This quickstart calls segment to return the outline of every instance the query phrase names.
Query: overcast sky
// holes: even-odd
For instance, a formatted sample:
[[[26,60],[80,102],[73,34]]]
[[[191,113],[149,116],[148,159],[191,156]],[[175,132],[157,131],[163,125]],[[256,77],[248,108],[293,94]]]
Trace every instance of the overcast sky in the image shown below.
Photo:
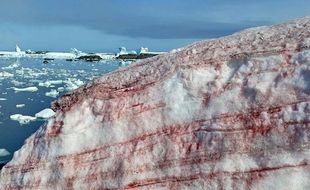
[[[129,49],[136,49],[141,46],[146,46],[153,50],[168,50],[186,45],[195,41],[227,35],[249,27],[273,24],[310,15],[310,0],[193,0],[70,0],[1,0],[0,11],[0,50],[13,50],[16,44],[20,45],[22,49],[67,51],[74,47],[86,51],[114,51],[121,46],[125,46]]]

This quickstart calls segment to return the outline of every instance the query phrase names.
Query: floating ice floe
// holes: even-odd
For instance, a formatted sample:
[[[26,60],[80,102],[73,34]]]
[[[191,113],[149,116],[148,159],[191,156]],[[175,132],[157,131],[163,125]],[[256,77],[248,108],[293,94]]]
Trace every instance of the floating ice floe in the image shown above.
[[[41,82],[40,81],[39,86],[50,87],[52,85],[58,85],[63,83],[63,81],[61,80],[49,80],[51,81]]]
[[[10,155],[10,152],[5,149],[0,149],[0,157],[4,157]]]
[[[12,89],[16,92],[33,92],[38,91],[38,88],[36,87],[32,87],[20,88],[12,87]]]
[[[38,69],[25,68],[23,67],[21,68],[20,68],[16,70],[15,69],[16,74],[23,77],[24,78],[31,78],[31,79],[45,75],[49,74],[45,71],[42,71]]]
[[[13,114],[15,115],[11,115],[10,118],[12,120],[18,121],[21,125],[30,123],[31,122],[36,120],[36,117],[29,116],[25,116],[20,114]]]
[[[25,84],[25,82],[20,82],[16,80],[11,80],[11,83],[15,86],[21,86]]]
[[[4,98],[0,98],[0,101],[6,101],[8,99]]]
[[[55,114],[55,112],[51,109],[47,108],[41,111],[36,114],[35,115],[36,118],[47,119],[54,116]]]
[[[20,108],[25,107],[25,104],[18,104],[17,103],[16,108]]]
[[[15,114],[10,116],[10,119],[16,121],[18,121],[21,125],[30,123],[31,122],[36,121],[38,119],[47,119],[54,116],[55,114],[56,113],[52,110],[48,108],[45,109],[35,114],[35,117],[31,116],[28,116],[20,114]],[[20,104],[23,105],[25,104]]]
[[[14,74],[4,71],[0,72],[0,79],[4,79],[9,78],[14,76]]]
[[[59,94],[59,92],[57,90],[53,89],[52,88],[50,92],[46,92],[45,95],[51,97],[56,98]]]
[[[71,91],[76,89],[83,85],[84,83],[84,82],[78,79],[72,78],[70,78],[66,81],[63,82],[66,83],[66,89],[67,91]]]
[[[2,67],[3,70],[11,70],[16,68],[20,66],[19,61],[17,61],[13,63],[6,67]]]
[[[64,87],[61,87],[57,88],[58,93],[59,92],[61,92],[65,91],[65,88]]]

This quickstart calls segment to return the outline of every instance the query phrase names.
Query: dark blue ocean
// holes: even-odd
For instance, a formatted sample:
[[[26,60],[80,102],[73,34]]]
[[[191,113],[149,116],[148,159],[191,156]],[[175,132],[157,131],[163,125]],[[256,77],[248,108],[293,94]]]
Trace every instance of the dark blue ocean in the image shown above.
[[[17,121],[10,119],[10,116],[16,114],[20,114],[24,116],[33,116],[37,113],[46,108],[50,108],[51,102],[55,100],[60,96],[67,92],[76,88],[84,83],[111,71],[115,70],[123,65],[118,61],[114,60],[97,62],[89,62],[77,61],[54,60],[45,65],[41,59],[20,58],[18,59],[0,59],[0,163],[9,161],[12,158],[14,151],[18,150],[23,144],[26,138],[36,131],[45,121],[43,120],[38,120],[27,123],[27,122],[21,123]],[[36,89],[37,87],[37,90],[22,91],[29,87]]]

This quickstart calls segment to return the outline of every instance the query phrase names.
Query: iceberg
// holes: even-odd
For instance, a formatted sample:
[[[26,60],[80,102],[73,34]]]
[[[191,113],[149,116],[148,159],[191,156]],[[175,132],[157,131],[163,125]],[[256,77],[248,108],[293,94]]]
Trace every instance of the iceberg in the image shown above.
[[[84,53],[81,51],[75,48],[71,48],[71,53],[77,56],[85,55],[87,53]]]
[[[139,51],[139,55],[144,54],[150,54],[157,55],[166,53],[167,52],[163,52],[149,51],[150,50],[146,47],[141,47]]]
[[[121,47],[120,46],[118,55],[124,55],[128,54],[126,47]]]
[[[15,49],[17,53],[21,53],[22,52],[18,45],[17,44]]]
[[[139,54],[148,53],[149,52],[148,48],[141,47],[139,53]]]

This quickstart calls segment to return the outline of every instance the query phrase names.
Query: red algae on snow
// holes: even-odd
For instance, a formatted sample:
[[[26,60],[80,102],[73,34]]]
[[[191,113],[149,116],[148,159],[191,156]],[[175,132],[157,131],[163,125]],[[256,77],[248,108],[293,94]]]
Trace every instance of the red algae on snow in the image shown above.
[[[14,158],[0,172],[0,189],[213,189],[310,189],[310,140],[310,17],[283,24],[246,30],[224,38],[199,42],[187,47],[169,53],[144,60],[104,76],[60,98],[52,107],[57,114],[27,140],[22,148],[14,154]]]

